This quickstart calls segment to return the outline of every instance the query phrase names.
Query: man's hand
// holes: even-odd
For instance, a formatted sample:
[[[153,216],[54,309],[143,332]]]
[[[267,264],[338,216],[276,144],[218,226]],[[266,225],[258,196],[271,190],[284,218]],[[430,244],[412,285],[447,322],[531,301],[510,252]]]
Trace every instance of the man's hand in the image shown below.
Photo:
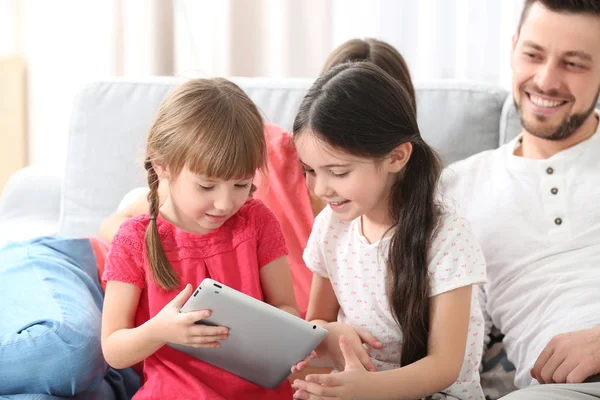
[[[554,337],[543,350],[539,356],[531,372],[532,377],[538,380],[540,384],[557,383],[582,383],[589,377],[600,373],[600,327],[561,334]]]

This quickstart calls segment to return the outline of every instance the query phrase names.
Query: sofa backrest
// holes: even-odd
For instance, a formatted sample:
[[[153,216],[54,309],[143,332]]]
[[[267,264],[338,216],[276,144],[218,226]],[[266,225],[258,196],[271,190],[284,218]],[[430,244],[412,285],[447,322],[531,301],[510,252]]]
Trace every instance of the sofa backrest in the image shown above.
[[[78,94],[73,108],[68,142],[67,159],[62,191],[59,233],[71,236],[96,235],[102,220],[115,211],[122,197],[132,188],[146,184],[146,177],[142,167],[145,138],[160,102],[182,80],[174,78],[152,78],[144,81],[112,80],[93,83],[87,86]],[[460,82],[438,82],[416,84],[418,119],[421,132],[426,141],[439,151],[445,164],[459,160],[481,151],[495,148],[514,137],[520,128],[506,90],[489,85]],[[267,120],[290,130],[296,110],[312,80],[303,79],[233,78],[258,106]]]

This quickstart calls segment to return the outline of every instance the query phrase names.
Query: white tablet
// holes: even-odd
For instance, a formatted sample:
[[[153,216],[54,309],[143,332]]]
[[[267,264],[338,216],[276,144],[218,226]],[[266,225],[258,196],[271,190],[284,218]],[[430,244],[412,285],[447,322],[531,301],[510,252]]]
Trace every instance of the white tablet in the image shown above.
[[[291,373],[291,367],[308,356],[327,336],[326,330],[270,305],[213,280],[208,278],[203,281],[180,311],[185,312],[207,309],[212,313],[210,317],[197,322],[202,324],[229,327],[229,337],[221,342],[220,348],[196,348],[188,346],[168,344],[172,347],[261,386],[268,388],[278,387]]]

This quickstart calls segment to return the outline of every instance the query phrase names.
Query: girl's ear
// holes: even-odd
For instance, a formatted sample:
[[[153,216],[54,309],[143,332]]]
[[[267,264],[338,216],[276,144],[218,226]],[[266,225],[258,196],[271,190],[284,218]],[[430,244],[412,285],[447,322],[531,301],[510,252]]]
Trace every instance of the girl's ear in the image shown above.
[[[388,159],[388,168],[389,172],[393,173],[397,173],[401,171],[409,161],[412,151],[412,143],[406,142],[396,147],[391,153]]]
[[[159,179],[169,179],[170,175],[169,170],[168,168],[163,166],[161,163],[155,161],[153,162],[152,163],[153,169],[154,169]]]

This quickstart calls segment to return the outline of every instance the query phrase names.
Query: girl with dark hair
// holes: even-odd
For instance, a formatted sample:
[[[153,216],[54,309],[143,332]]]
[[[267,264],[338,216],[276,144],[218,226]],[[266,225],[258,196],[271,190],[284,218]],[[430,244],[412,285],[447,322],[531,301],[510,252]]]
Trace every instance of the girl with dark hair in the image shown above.
[[[318,348],[319,354],[331,356],[339,373],[328,375],[310,375],[294,382],[297,399],[412,399],[425,397],[455,399],[483,399],[478,372],[483,346],[484,323],[473,285],[485,283],[485,261],[467,221],[453,214],[437,203],[436,189],[441,168],[438,156],[423,140],[420,134],[411,97],[401,83],[370,62],[345,63],[333,68],[316,81],[303,100],[294,123],[294,139],[310,190],[328,205],[317,217],[304,254],[305,264],[314,272],[307,318],[329,330],[329,336]],[[374,335],[379,342],[374,347],[363,343],[364,330]]]

